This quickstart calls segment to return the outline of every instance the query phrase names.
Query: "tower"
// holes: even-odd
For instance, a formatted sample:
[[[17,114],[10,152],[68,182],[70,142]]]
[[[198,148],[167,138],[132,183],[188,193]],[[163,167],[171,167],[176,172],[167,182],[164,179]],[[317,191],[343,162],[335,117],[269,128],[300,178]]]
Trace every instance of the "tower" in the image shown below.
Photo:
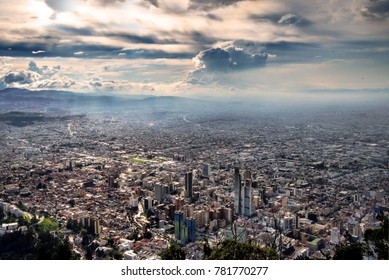
[[[192,183],[192,176],[193,178],[192,172],[187,172],[185,175],[185,196],[188,198],[192,198],[193,194]]]
[[[239,215],[241,214],[242,202],[241,191],[242,193],[241,178],[240,172],[238,167],[235,167],[234,171],[234,192],[235,196],[234,203],[235,214]]]
[[[206,178],[209,178],[210,177],[211,169],[209,165],[209,164],[204,163],[203,165],[202,172],[202,176]]]
[[[161,184],[162,183],[156,183],[154,187],[154,192],[155,200],[157,200],[159,204],[160,203],[162,202],[163,192],[163,188]]]
[[[241,199],[243,200],[241,212],[244,216],[251,216],[253,212],[252,185],[251,172],[247,171],[246,170],[244,178],[245,176],[244,186],[242,190]]]
[[[188,242],[195,242],[196,240],[196,222],[195,218],[189,218],[186,220],[186,224],[188,232]]]
[[[175,235],[177,240],[181,240],[182,239],[182,235],[184,223],[184,216],[183,212],[179,211],[176,211],[175,214],[174,219],[174,223]]]

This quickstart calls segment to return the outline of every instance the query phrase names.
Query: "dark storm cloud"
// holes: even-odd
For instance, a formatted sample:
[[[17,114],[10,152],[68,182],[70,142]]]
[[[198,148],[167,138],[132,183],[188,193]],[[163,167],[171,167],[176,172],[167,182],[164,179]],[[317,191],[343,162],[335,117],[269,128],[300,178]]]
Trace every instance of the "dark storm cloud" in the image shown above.
[[[384,19],[389,17],[389,0],[370,0],[368,4],[363,8],[361,9],[361,13],[364,17],[375,20]]]

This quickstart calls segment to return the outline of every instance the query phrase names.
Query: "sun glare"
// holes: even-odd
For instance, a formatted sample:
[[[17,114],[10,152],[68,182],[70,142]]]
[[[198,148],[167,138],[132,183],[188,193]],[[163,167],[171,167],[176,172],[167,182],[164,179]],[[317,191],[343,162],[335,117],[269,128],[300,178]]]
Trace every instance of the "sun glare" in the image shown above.
[[[50,19],[54,13],[54,11],[50,8],[42,1],[32,1],[29,8],[32,15],[32,17],[36,17],[39,21],[39,25],[44,25],[48,23],[49,23]]]

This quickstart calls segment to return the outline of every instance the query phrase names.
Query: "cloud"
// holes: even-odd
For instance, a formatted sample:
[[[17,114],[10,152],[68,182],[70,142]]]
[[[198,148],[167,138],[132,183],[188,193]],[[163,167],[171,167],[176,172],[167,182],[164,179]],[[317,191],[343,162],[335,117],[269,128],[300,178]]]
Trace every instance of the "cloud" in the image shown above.
[[[226,0],[220,1],[198,0],[143,0],[146,4],[172,12],[177,13],[189,10],[199,10],[206,11],[225,6],[233,5],[239,2],[246,1],[257,1],[255,0]]]
[[[39,50],[37,51],[32,51],[32,54],[39,54],[47,52],[43,50]]]
[[[125,53],[126,54],[125,58],[136,59],[140,58],[153,59],[163,58],[170,59],[174,59],[179,58],[184,59],[188,59],[193,57],[193,53],[181,52],[173,52],[171,53],[159,50],[139,49],[122,49],[118,51],[114,51],[115,56],[121,53]],[[124,57],[123,55],[120,56]]]
[[[151,5],[156,6],[154,7],[159,7],[158,0],[143,0],[146,2]]]
[[[42,70],[40,69],[34,61],[30,61],[29,65],[28,70],[31,71],[35,72],[39,74],[43,74]]]
[[[74,1],[75,0],[45,0],[46,5],[52,9],[53,10],[53,14],[50,17],[51,20],[56,20],[57,18],[57,13],[66,12],[73,8],[75,4]]]
[[[72,3],[70,3],[74,1],[64,0],[45,0],[44,2],[52,9],[57,12],[63,12],[69,10],[72,5]]]
[[[108,57],[113,55],[116,56],[113,52],[121,49],[121,47],[110,46],[104,45],[92,44],[75,40],[67,43],[59,44],[56,42],[56,38],[54,38],[50,37],[43,37],[36,41],[26,42],[28,41],[14,43],[5,41],[0,41],[0,56],[25,57],[31,57],[32,51],[45,49],[47,51],[43,53],[36,54],[37,56],[44,57],[69,57],[80,56],[75,53],[83,52],[88,54],[88,57]],[[46,42],[39,42],[43,40]]]
[[[121,69],[112,64],[112,69],[106,73],[97,69],[104,68],[108,66],[101,66],[101,60],[96,60],[91,68],[89,64],[82,69],[72,67],[72,62],[64,61],[65,66],[48,66],[46,65],[40,66],[34,61],[30,61],[25,69],[18,69],[0,59],[0,89],[8,88],[12,87],[17,88],[24,88],[32,90],[43,89],[60,89],[81,92],[124,93],[132,93],[136,94],[143,93],[148,94],[153,93],[162,94],[177,94],[182,92],[184,85],[177,82],[162,82],[140,79],[136,81],[123,80],[122,76],[128,76],[128,68]],[[160,62],[161,68],[166,68],[166,63]],[[116,60],[116,63],[125,63],[123,60]],[[100,74],[106,74],[105,77],[99,77]],[[126,73],[123,75],[117,73],[117,72]],[[143,72],[143,68],[138,70]],[[82,59],[85,63],[89,62]],[[118,74],[114,76],[112,73]],[[83,71],[86,73],[79,73]],[[94,68],[91,70],[87,69]]]
[[[75,84],[67,77],[59,74],[62,66],[59,65],[52,67],[44,65],[45,66],[39,67],[34,61],[30,61],[27,69],[19,69],[6,72],[0,79],[0,83],[2,83],[4,87],[43,88],[64,88],[68,87],[72,84]],[[6,65],[7,69],[11,67],[11,65]]]
[[[226,84],[235,82],[233,74],[246,70],[260,68],[264,67],[269,56],[268,52],[263,52],[263,48],[259,43],[242,40],[238,41],[231,41],[219,43],[209,49],[199,52],[193,59],[196,69],[188,72],[187,76],[183,82],[194,85],[207,85],[221,82]]]
[[[362,8],[361,9],[361,14],[366,18],[376,20],[384,19],[389,17],[389,0],[370,0],[366,6]]]
[[[61,66],[59,65],[52,67],[47,66],[45,65],[39,68],[35,61],[30,61],[28,66],[28,70],[34,72],[38,73],[38,74],[42,75],[43,78],[50,78],[56,74],[61,70]]]
[[[244,49],[233,45],[228,45],[222,48],[220,47],[212,48],[202,51],[197,55],[193,59],[194,62],[197,69],[203,69],[207,71],[226,71],[243,70],[251,68],[256,68],[265,66],[268,54],[264,52],[251,53]]]
[[[37,73],[32,71],[21,70],[19,71],[15,71],[9,72],[2,78],[2,82],[9,87],[16,87],[19,85],[24,85],[31,84],[39,80],[41,76]]]
[[[95,0],[95,1],[104,6],[115,4],[118,2],[122,3],[127,1],[125,0]]]
[[[157,0],[144,0],[144,2],[143,3],[159,8],[165,11],[170,13],[177,14],[187,11],[190,5],[191,1],[192,0],[165,0],[161,1]]]
[[[175,44],[178,42],[174,40],[169,40],[159,39],[155,36],[149,35],[138,35],[133,33],[125,32],[111,32],[107,33],[101,34],[108,37],[115,37],[124,41],[133,42],[131,43],[150,44]]]
[[[199,0],[192,0],[191,3],[190,7],[193,9],[202,10],[209,10],[224,6],[228,6],[233,5],[239,2],[246,1],[253,1],[251,0],[227,0],[219,1]]]
[[[300,24],[302,23],[302,19],[294,14],[289,13],[285,15],[284,15],[279,19],[278,23],[282,24],[295,25]]]

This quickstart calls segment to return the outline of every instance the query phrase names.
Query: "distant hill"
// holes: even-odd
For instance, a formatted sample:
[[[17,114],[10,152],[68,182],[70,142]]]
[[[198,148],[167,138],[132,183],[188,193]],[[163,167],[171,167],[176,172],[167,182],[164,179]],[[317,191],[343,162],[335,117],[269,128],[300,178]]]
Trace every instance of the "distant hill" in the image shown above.
[[[78,93],[67,91],[46,90],[32,91],[26,89],[8,88],[0,91],[0,113],[4,113],[12,111],[45,112],[80,112],[84,113],[93,112],[107,112],[112,111],[116,112],[132,110],[155,110],[184,111],[197,107],[202,108],[206,103],[203,101],[189,98],[170,96],[131,95],[111,95]]]

